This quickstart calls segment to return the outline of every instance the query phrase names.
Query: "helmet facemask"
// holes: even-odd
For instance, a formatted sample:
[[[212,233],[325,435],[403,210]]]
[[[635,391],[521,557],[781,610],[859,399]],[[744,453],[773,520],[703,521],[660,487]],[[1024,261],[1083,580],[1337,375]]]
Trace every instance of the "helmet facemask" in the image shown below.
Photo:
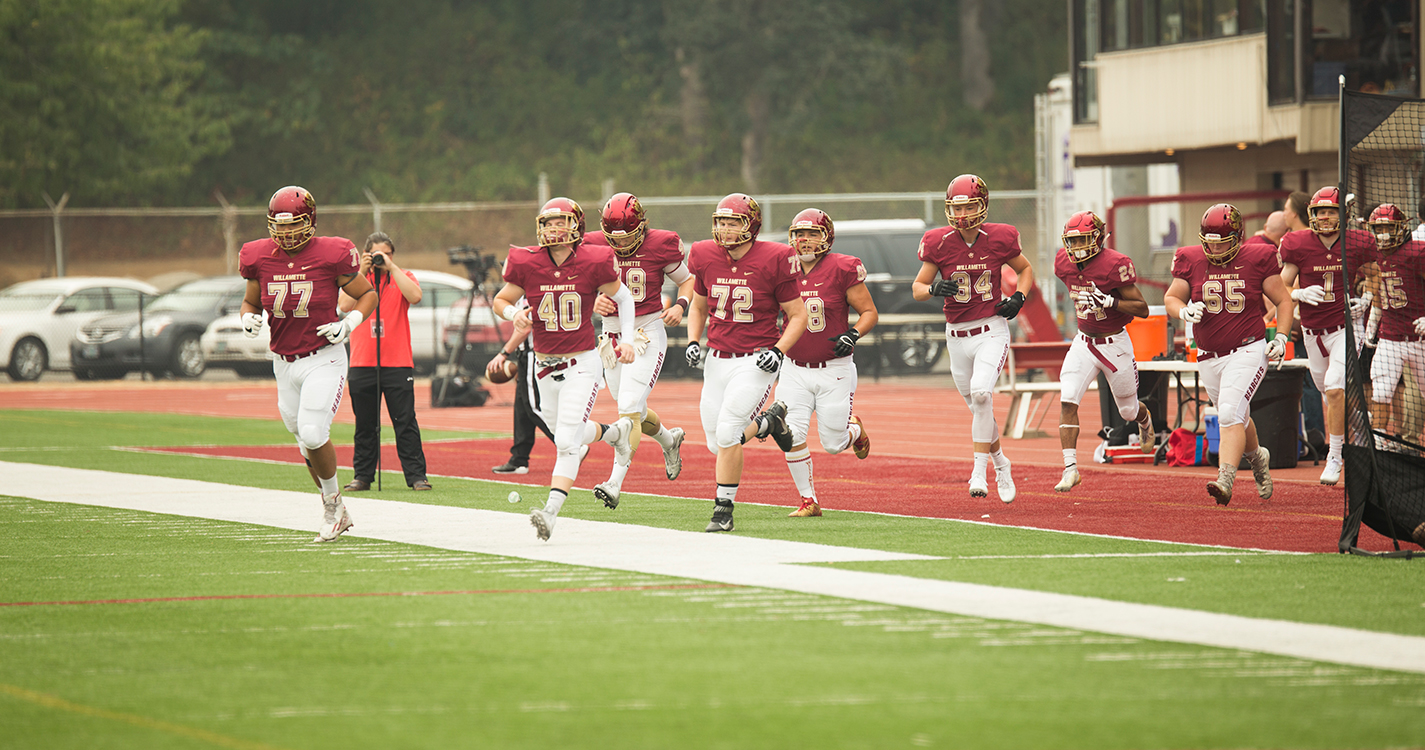
[[[1200,238],[1204,252],[1209,262],[1218,265],[1225,265],[1231,262],[1239,252],[1242,246],[1242,238],[1238,235],[1231,235],[1223,236],[1215,234],[1200,234]]]
[[[577,230],[578,223],[577,218],[573,213],[557,210],[549,210],[537,217],[537,235],[539,246],[548,247],[573,244],[579,237]]]
[[[789,230],[789,242],[796,253],[799,261],[809,263],[826,254],[831,248],[826,229],[820,225],[810,224],[794,224]]]
[[[987,201],[979,198],[972,198],[965,196],[956,196],[946,200],[945,213],[950,226],[962,230],[974,229],[983,224],[987,217]],[[957,215],[954,208],[967,206],[973,207],[969,213],[963,212]]]
[[[1076,263],[1085,263],[1101,251],[1101,235],[1097,230],[1086,233],[1075,232],[1065,233],[1062,237],[1065,250],[1071,260]]]
[[[286,212],[282,212],[269,216],[268,223],[269,235],[280,250],[291,252],[301,249],[315,234],[315,228],[311,216],[307,214],[294,214]]]
[[[1392,220],[1368,221],[1367,226],[1375,239],[1377,248],[1382,252],[1387,253],[1393,252],[1401,246],[1409,236],[1410,231],[1406,223]]]
[[[733,248],[751,241],[754,239],[751,232],[751,221],[748,216],[723,209],[720,209],[714,213],[712,235],[717,245],[726,248]],[[724,219],[733,219],[737,222],[735,226],[724,226]]]
[[[1340,232],[1340,210],[1338,206],[1326,205],[1318,205],[1309,207],[1310,227],[1314,233],[1321,235],[1331,235]],[[1325,215],[1329,211],[1331,215]]]
[[[632,231],[623,231],[611,230],[605,225],[603,229],[604,235],[609,245],[619,257],[626,257],[632,255],[640,248],[646,236],[646,222],[641,222]]]

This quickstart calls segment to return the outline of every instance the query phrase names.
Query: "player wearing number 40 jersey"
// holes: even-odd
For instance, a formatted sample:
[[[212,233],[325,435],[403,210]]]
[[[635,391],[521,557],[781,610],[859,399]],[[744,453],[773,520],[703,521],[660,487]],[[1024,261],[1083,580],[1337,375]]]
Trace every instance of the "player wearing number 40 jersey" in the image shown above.
[[[1062,386],[1060,432],[1065,468],[1055,491],[1067,492],[1083,480],[1077,468],[1076,443],[1079,433],[1078,406],[1090,385],[1102,371],[1121,417],[1137,424],[1143,452],[1154,453],[1156,438],[1149,409],[1138,399],[1138,373],[1131,340],[1123,327],[1135,317],[1147,317],[1149,307],[1136,286],[1136,272],[1130,258],[1103,246],[1106,238],[1103,221],[1089,210],[1074,214],[1063,229],[1063,248],[1056,254],[1055,273],[1075,298],[1075,311],[1079,330],[1064,360],[1060,376]]]
[[[773,437],[784,453],[792,450],[792,435],[785,422],[786,406],[778,401],[761,416],[757,411],[770,393],[785,353],[802,337],[808,319],[799,292],[792,248],[784,244],[757,240],[762,221],[760,208],[753,198],[737,192],[722,199],[713,213],[713,239],[697,242],[691,248],[689,266],[696,280],[688,320],[689,343],[685,355],[690,366],[703,364],[704,350],[699,340],[706,326],[707,344],[700,412],[708,449],[716,455],[716,497],[713,515],[706,532],[732,531],[734,503],[743,467],[743,444],[752,437]],[[785,315],[785,327],[779,330],[778,314]]]
[[[353,243],[344,238],[315,236],[316,204],[311,194],[301,187],[291,186],[278,190],[270,199],[268,217],[269,238],[245,243],[240,252],[240,273],[248,282],[240,311],[245,335],[258,337],[267,315],[278,391],[278,410],[287,429],[294,435],[311,475],[320,490],[325,512],[316,542],[331,542],[353,525],[336,481],[336,453],[329,437],[331,423],[341,404],[348,364],[346,349],[342,345],[356,326],[375,309],[377,297],[366,278],[360,274],[360,256]],[[355,309],[338,318],[338,301],[340,289],[356,300]]]
[[[553,430],[557,454],[546,505],[532,511],[530,519],[539,539],[549,540],[560,510],[578,474],[581,448],[599,439],[614,446],[616,461],[626,464],[631,460],[630,436],[637,427],[626,417],[609,426],[588,422],[603,375],[592,322],[595,295],[601,293],[615,301],[620,321],[621,340],[617,346],[617,360],[626,365],[634,360],[634,299],[620,281],[611,250],[606,246],[583,243],[584,215],[578,203],[563,197],[550,200],[541,209],[536,222],[538,246],[511,248],[503,269],[505,284],[493,301],[494,311],[522,330],[530,327],[536,364],[531,375],[543,421]],[[522,296],[529,302],[528,308],[516,304]]]
[[[662,447],[667,479],[676,479],[681,471],[680,449],[684,434],[681,428],[668,429],[647,402],[663,366],[667,348],[666,326],[679,326],[690,303],[694,279],[686,266],[683,242],[675,232],[648,228],[644,210],[635,195],[619,192],[606,203],[601,216],[602,231],[584,234],[585,243],[607,244],[613,252],[621,281],[634,298],[634,362],[625,365],[616,360],[613,350],[621,340],[619,331],[622,324],[612,300],[602,294],[596,299],[594,311],[603,317],[603,331],[599,347],[609,391],[617,402],[619,415],[639,427],[631,435],[631,449],[636,452],[642,435],[648,434]],[[631,465],[615,460],[609,480],[595,486],[594,494],[612,509],[619,504],[621,485]],[[677,302],[664,309],[661,293],[665,276],[680,286]]]
[[[856,342],[876,325],[878,314],[865,282],[866,269],[856,257],[829,252],[836,236],[831,218],[820,209],[808,208],[797,214],[788,230],[799,271],[798,289],[807,313],[806,332],[787,353],[787,360],[778,378],[777,398],[786,408],[785,420],[793,436],[793,447],[784,455],[801,498],[800,506],[789,515],[796,517],[821,516],[821,511],[813,485],[811,455],[807,445],[813,412],[816,416],[822,448],[833,455],[852,447],[857,458],[864,459],[870,452],[870,440],[859,417],[851,415],[858,377],[852,355]],[[852,308],[859,314],[855,327],[849,324],[848,313]]]
[[[1000,499],[1008,504],[1016,495],[1009,462],[1000,449],[999,429],[993,411],[993,389],[1007,357],[1010,340],[1008,320],[1016,317],[1034,283],[1034,272],[1021,250],[1019,230],[1008,224],[986,223],[989,193],[984,181],[974,175],[962,175],[951,181],[946,193],[945,212],[950,225],[925,232],[918,251],[922,266],[911,287],[914,299],[924,301],[933,296],[944,297],[947,346],[955,386],[971,411],[974,468],[968,484],[971,497],[988,496],[987,466],[993,458]],[[1018,274],[1016,292],[1010,297],[1001,299],[1001,269],[1006,264]]]
[[[1269,452],[1258,443],[1256,428],[1250,417],[1250,400],[1265,375],[1268,360],[1281,360],[1290,333],[1280,328],[1271,342],[1265,341],[1264,295],[1276,305],[1279,320],[1292,320],[1295,305],[1281,277],[1281,265],[1275,248],[1263,243],[1244,243],[1242,214],[1230,203],[1210,206],[1202,219],[1200,231],[1201,244],[1177,249],[1172,266],[1173,279],[1164,297],[1168,314],[1193,324],[1193,333],[1198,349],[1199,376],[1218,412],[1220,432],[1219,477],[1206,488],[1220,506],[1230,503],[1237,466],[1245,452],[1252,469],[1258,494],[1263,499],[1271,498],[1273,487],[1269,469]]]

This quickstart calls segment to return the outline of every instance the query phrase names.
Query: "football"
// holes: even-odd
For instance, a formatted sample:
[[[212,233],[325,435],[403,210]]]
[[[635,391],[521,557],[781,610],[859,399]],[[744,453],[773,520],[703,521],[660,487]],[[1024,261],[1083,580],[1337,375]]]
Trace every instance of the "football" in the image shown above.
[[[517,376],[519,366],[518,360],[506,358],[503,363],[497,366],[487,368],[486,377],[489,382],[495,384],[499,384],[508,382]]]

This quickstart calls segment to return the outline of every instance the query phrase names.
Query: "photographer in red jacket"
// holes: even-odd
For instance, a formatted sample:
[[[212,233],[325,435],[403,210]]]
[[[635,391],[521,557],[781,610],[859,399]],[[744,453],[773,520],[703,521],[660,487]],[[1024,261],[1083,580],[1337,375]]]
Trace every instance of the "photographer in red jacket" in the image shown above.
[[[350,335],[350,362],[348,381],[355,421],[353,480],[344,487],[345,492],[369,490],[376,476],[380,446],[380,401],[384,397],[395,434],[397,450],[407,485],[415,490],[430,490],[419,427],[416,420],[414,391],[415,377],[408,312],[410,305],[420,303],[422,291],[413,274],[400,268],[394,260],[394,242],[386,233],[376,232],[367,237],[359,271],[379,294],[379,304],[376,313],[360,324]],[[339,303],[343,311],[356,302],[343,293]]]

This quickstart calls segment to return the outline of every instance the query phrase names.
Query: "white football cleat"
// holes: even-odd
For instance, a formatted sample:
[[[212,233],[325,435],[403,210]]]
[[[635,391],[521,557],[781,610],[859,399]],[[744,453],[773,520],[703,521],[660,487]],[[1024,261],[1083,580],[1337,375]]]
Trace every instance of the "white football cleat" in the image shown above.
[[[1016,488],[1012,478],[1010,465],[1006,464],[1003,468],[996,468],[996,475],[997,483],[1000,499],[1007,504],[1012,502],[1016,495]]]
[[[1340,479],[1343,467],[1343,462],[1340,458],[1328,457],[1325,468],[1320,476],[1319,482],[1323,485],[1332,486],[1336,485]]]
[[[636,428],[628,417],[623,417],[608,427],[613,436],[605,435],[606,440],[614,449],[616,462],[623,466],[630,466],[633,459],[634,451],[631,446],[631,431]]]
[[[681,448],[686,432],[681,428],[674,428],[669,431],[672,436],[673,441],[671,446],[663,449],[666,476],[670,480],[676,480],[682,470]]]
[[[604,503],[607,508],[612,510],[618,507],[621,487],[611,482],[605,482],[596,485],[593,490],[595,497]]]
[[[1068,492],[1074,487],[1078,485],[1082,482],[1081,476],[1076,467],[1066,467],[1059,483],[1055,485],[1054,489],[1058,492]]]
[[[546,541],[550,538],[557,516],[542,509],[535,509],[531,511],[530,518],[531,524],[536,528],[538,540]]]
[[[324,518],[318,534],[313,541],[318,542],[328,542],[335,541],[340,535],[353,526],[353,522],[344,506],[340,493],[330,500],[323,498],[324,510]]]
[[[1273,483],[1269,468],[1270,453],[1265,446],[1259,446],[1258,452],[1248,457],[1259,497],[1263,499],[1270,499],[1273,494]]]
[[[986,477],[984,473],[973,473],[969,481],[969,493],[971,497],[987,497],[988,493],[988,486]]]

